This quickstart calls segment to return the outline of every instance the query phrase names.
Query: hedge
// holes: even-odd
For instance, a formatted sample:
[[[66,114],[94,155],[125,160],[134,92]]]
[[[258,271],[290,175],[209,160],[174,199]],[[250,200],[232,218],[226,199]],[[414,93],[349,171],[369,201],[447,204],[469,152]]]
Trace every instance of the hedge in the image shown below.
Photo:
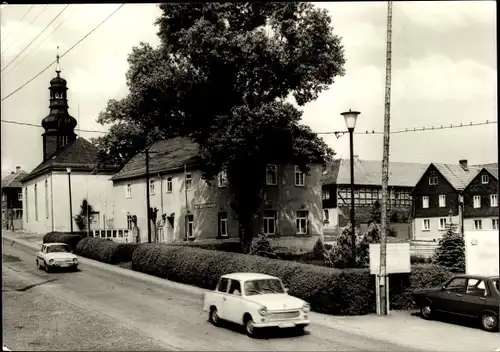
[[[84,234],[67,232],[48,232],[43,238],[43,243],[55,243],[57,242],[66,243],[73,251],[76,247],[77,243],[81,240],[86,237]]]
[[[167,245],[172,246],[176,246],[191,247],[204,249],[235,253],[242,253],[242,248],[240,242],[230,242],[208,243],[184,242],[179,243],[171,243]]]
[[[374,279],[367,269],[352,269],[342,270],[241,254],[214,251],[187,247],[156,244],[138,244],[132,256],[132,269],[138,271],[174,281],[209,289],[214,289],[220,276],[232,272],[260,272],[280,277],[292,295],[308,301],[316,312],[334,315],[359,315],[373,313],[375,309],[375,296]],[[446,270],[432,266],[417,266],[410,275],[392,275],[390,280],[392,309],[406,309],[411,307],[411,292],[414,288],[427,286],[428,282],[434,286],[443,282],[450,276]]]
[[[91,237],[87,237],[79,241],[75,249],[75,253],[88,258],[111,264],[115,264],[125,262],[130,262],[132,259],[132,254],[137,244],[133,243],[118,243],[104,239]]]

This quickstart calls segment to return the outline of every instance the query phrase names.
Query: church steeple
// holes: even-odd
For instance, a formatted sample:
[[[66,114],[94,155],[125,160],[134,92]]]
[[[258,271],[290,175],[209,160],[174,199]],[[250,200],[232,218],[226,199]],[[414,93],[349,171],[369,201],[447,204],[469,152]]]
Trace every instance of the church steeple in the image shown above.
[[[42,120],[42,126],[45,130],[43,137],[43,145],[44,161],[51,157],[55,152],[77,138],[74,132],[77,123],[76,119],[69,115],[68,110],[67,91],[68,89],[66,80],[60,77],[60,65],[59,46],[56,57],[56,72],[57,76],[50,81],[50,94],[49,105],[50,111],[49,115]]]

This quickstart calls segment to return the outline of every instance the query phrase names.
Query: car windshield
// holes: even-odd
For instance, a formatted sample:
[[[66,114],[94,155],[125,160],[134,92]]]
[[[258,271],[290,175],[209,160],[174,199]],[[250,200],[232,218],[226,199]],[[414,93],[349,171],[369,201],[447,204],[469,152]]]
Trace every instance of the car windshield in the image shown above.
[[[69,252],[69,247],[65,245],[53,245],[47,247],[47,252],[50,253],[65,252]]]
[[[261,279],[259,280],[246,281],[244,284],[245,295],[249,296],[263,294],[281,294],[285,292],[282,284],[280,280],[276,279]]]

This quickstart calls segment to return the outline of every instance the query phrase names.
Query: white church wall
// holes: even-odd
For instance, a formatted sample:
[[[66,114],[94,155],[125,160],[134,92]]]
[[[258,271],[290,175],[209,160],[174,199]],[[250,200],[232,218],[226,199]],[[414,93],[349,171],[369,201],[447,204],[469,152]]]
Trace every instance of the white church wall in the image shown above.
[[[53,212],[51,199],[53,186],[53,180],[50,174],[45,174],[23,183],[23,227],[24,231],[34,233],[44,233],[52,231],[52,216]]]

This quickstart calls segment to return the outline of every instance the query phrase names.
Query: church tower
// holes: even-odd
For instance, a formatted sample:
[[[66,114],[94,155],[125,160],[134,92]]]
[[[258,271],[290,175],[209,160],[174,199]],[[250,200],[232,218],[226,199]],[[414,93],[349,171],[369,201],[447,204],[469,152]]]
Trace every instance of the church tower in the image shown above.
[[[50,111],[49,115],[42,120],[42,126],[45,131],[42,135],[43,139],[43,161],[45,161],[55,154],[60,149],[76,139],[76,135],[74,131],[77,124],[76,119],[69,115],[68,110],[67,91],[68,89],[66,80],[60,77],[59,53],[56,54],[57,61],[56,70],[57,76],[50,81],[50,103],[49,105]]]

